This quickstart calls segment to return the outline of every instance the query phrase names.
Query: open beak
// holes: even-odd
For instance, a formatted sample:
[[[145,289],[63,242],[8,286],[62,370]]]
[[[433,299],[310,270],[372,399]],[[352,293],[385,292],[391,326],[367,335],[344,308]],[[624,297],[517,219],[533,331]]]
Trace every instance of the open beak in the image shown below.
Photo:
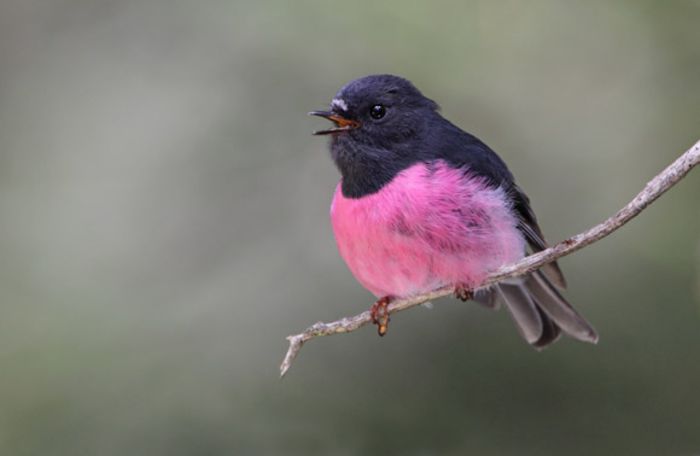
[[[323,135],[347,131],[360,127],[360,122],[346,118],[334,112],[328,111],[313,111],[308,113],[308,115],[322,117],[335,123],[336,127],[324,130],[321,130],[313,132],[314,135]]]

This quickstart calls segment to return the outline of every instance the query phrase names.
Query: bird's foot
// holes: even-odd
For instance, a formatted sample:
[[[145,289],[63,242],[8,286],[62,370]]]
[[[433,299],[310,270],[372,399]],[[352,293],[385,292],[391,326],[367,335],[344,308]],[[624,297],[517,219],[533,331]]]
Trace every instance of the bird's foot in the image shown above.
[[[378,332],[379,336],[384,336],[387,332],[390,319],[388,308],[389,303],[392,301],[392,297],[388,296],[384,296],[374,303],[370,309],[370,313],[372,318],[373,324],[376,324],[378,328]]]
[[[474,299],[474,292],[471,288],[467,287],[463,284],[458,284],[455,286],[454,293],[455,297],[460,300],[465,302]]]

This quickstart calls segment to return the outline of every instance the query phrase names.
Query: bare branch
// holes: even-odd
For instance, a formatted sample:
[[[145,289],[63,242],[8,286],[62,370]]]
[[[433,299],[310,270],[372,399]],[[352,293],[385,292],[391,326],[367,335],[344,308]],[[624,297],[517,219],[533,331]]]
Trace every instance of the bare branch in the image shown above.
[[[516,263],[502,267],[490,275],[480,287],[486,287],[508,278],[519,276],[535,270],[548,263],[570,254],[607,236],[633,218],[670,188],[686,176],[688,172],[700,162],[700,141],[698,141],[679,158],[649,182],[641,192],[629,203],[614,215],[603,222],[582,233],[567,239],[547,249],[524,258]],[[357,315],[328,323],[318,322],[308,328],[301,333],[287,337],[290,346],[280,367],[281,376],[285,375],[305,342],[316,337],[352,332],[372,322],[369,310]],[[394,301],[388,307],[388,312],[392,314],[453,293],[455,287],[445,287],[428,293]]]

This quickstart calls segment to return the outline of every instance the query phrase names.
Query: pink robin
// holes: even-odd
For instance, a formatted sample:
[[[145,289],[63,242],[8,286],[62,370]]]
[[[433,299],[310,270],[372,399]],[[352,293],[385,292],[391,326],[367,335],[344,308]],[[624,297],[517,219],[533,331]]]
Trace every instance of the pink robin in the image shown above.
[[[330,136],[330,152],[342,176],[336,189],[331,208],[332,225],[340,254],[358,281],[378,298],[371,311],[381,336],[386,332],[389,318],[387,306],[393,299],[411,296],[452,285],[458,298],[465,300],[472,298],[493,308],[504,302],[525,341],[536,347],[543,347],[555,341],[562,332],[578,340],[595,343],[598,337],[594,329],[559,293],[567,285],[556,262],[523,277],[503,282],[487,289],[478,289],[488,274],[503,265],[523,258],[528,250],[539,251],[547,247],[527,196],[515,183],[512,175],[500,157],[476,137],[461,130],[440,115],[437,104],[424,96],[406,79],[390,75],[372,75],[350,82],[337,93],[328,111],[316,111],[309,113],[333,121],[336,127],[314,133]]]

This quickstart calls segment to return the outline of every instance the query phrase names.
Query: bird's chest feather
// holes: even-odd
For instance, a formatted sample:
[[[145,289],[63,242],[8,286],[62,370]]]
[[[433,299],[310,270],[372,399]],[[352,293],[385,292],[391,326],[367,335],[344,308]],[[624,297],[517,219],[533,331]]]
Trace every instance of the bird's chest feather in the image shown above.
[[[375,295],[407,296],[442,286],[460,283],[475,287],[492,270],[501,265],[521,258],[524,253],[524,240],[517,228],[517,222],[504,191],[487,186],[482,178],[471,176],[462,169],[455,169],[442,162],[417,164],[401,172],[378,192],[356,199],[343,197],[340,183],[336,189],[331,208],[332,225],[340,253],[357,279]]]

